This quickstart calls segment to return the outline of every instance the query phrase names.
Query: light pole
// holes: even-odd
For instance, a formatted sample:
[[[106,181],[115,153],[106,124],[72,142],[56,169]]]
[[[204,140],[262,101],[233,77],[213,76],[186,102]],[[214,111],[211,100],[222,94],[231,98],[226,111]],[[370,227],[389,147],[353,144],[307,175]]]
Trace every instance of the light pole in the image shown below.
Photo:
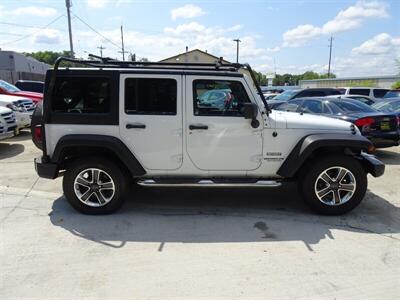
[[[237,43],[236,59],[236,63],[239,63],[239,43],[242,41],[239,39],[234,39],[233,41]]]

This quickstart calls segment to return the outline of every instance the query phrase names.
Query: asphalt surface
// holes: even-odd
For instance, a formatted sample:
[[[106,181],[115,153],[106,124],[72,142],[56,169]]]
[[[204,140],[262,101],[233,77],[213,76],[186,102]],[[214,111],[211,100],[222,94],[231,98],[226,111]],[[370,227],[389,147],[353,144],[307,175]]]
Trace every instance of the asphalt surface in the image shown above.
[[[79,214],[70,207],[62,195],[61,178],[53,181],[38,178],[33,168],[33,158],[41,153],[33,145],[27,132],[19,136],[0,143],[0,299],[32,298],[37,299],[286,299],[400,299],[400,146],[377,152],[377,156],[387,164],[385,176],[378,178],[369,177],[369,190],[362,204],[352,212],[344,216],[329,217],[315,215],[299,200],[294,184],[278,189],[164,189],[142,188],[131,194],[128,201],[118,213],[107,216],[88,216]]]

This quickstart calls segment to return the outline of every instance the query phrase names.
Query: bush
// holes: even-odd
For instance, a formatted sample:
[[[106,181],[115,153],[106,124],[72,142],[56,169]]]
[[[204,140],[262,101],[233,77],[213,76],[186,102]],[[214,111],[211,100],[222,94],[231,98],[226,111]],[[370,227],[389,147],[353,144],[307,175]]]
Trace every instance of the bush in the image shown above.
[[[398,80],[398,81],[394,83],[391,87],[393,89],[400,89],[400,80]]]

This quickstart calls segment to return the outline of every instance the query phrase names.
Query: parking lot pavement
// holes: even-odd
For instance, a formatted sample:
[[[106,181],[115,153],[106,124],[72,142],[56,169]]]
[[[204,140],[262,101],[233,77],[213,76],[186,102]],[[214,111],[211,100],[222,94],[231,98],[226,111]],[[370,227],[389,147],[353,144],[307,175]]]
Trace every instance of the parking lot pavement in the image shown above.
[[[379,151],[378,156],[387,164],[386,173],[382,178],[369,178],[369,190],[363,203],[351,213],[338,217],[315,216],[300,202],[293,184],[277,190],[249,189],[222,190],[218,189],[140,189],[130,196],[130,200],[117,214],[106,216],[85,216],[73,211],[62,196],[61,179],[51,180],[38,179],[33,167],[33,158],[41,153],[32,145],[27,132],[20,136],[0,143],[0,198],[1,202],[0,299],[39,298],[77,299],[83,298],[138,299],[287,299],[292,298],[345,299],[400,299],[400,147]]]

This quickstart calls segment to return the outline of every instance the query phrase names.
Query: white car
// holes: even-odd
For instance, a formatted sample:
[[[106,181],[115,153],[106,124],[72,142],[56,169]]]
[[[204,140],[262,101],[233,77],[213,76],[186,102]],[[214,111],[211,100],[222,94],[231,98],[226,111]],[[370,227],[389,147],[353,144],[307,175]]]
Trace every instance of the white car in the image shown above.
[[[0,106],[0,140],[2,140],[13,136],[14,132],[17,128],[16,120],[15,115],[12,110],[7,108],[3,107]]]
[[[65,197],[74,208],[86,214],[102,214],[114,212],[127,197],[128,188],[138,185],[149,187],[219,187],[274,188],[292,181],[299,183],[299,192],[310,207],[319,213],[332,215],[345,213],[356,207],[363,199],[367,189],[367,173],[376,177],[384,174],[384,164],[366,152],[374,151],[372,143],[362,135],[356,126],[346,121],[309,114],[271,110],[260,89],[250,66],[235,64],[198,64],[150,63],[110,61],[86,61],[67,59],[78,64],[90,64],[94,69],[82,68],[57,69],[62,57],[55,64],[55,70],[47,72],[46,94],[50,95],[43,104],[43,117],[33,115],[33,138],[42,141],[42,155],[35,160],[35,167],[39,176],[52,179],[62,175]],[[240,72],[245,67],[248,73]]]
[[[373,100],[376,98],[383,98],[383,97],[389,90],[389,89],[370,87],[342,87],[337,89],[344,95],[358,95],[367,96],[371,98]]]
[[[12,110],[15,114],[17,122],[17,130],[30,127],[32,115],[35,108],[35,105],[32,100],[23,97],[6,95],[0,95],[0,106],[8,108]]]

